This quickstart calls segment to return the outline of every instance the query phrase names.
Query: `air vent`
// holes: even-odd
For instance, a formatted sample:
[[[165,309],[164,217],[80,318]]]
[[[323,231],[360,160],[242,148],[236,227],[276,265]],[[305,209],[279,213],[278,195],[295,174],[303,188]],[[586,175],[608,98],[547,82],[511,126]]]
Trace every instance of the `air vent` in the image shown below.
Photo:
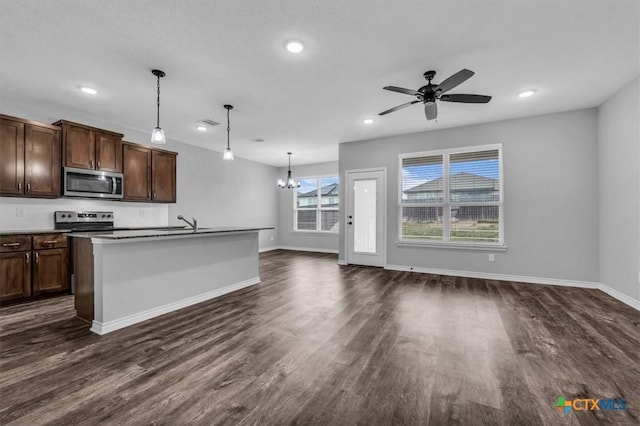
[[[219,125],[219,123],[213,120],[209,119],[204,119],[200,121],[210,126],[215,126]]]
[[[261,138],[254,138],[256,139],[252,139],[249,141],[256,142],[263,142],[265,141]]]

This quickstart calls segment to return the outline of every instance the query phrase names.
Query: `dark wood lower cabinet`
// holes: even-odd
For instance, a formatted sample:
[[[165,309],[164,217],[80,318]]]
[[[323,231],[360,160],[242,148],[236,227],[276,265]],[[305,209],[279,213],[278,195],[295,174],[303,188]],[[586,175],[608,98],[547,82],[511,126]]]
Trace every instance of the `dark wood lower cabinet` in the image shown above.
[[[2,302],[29,297],[31,294],[31,252],[11,252],[9,253],[0,253],[0,302]]]
[[[67,248],[61,248],[57,249],[39,250],[34,251],[33,278],[33,295],[37,295],[45,293],[58,292],[63,291],[68,289],[68,252]]]
[[[67,236],[60,234],[42,234],[38,235],[16,235],[0,236],[0,302],[27,300],[34,296],[65,292],[69,290],[69,257],[67,245]]]

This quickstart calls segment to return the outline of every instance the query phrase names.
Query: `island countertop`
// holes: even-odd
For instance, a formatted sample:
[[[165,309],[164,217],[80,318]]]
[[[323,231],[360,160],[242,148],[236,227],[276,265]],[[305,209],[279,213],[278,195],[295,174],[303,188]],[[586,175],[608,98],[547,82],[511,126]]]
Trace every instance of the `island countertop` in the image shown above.
[[[218,227],[214,228],[201,228],[196,231],[189,229],[159,230],[140,230],[106,231],[68,234],[69,237],[78,238],[89,238],[96,243],[104,243],[120,241],[120,240],[145,239],[151,238],[162,239],[176,237],[184,238],[185,237],[195,237],[204,236],[212,234],[228,234],[233,233],[256,232],[262,230],[274,229],[274,227]]]

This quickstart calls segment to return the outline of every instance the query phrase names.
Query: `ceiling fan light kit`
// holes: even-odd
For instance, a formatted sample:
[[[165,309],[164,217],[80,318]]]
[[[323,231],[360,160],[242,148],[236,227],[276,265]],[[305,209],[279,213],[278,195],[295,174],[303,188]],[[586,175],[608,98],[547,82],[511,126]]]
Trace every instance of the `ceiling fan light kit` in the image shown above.
[[[422,74],[428,83],[417,90],[413,90],[394,86],[386,86],[382,89],[414,96],[418,99],[397,106],[377,114],[382,116],[420,102],[424,104],[424,109],[427,120],[432,120],[437,118],[438,114],[436,101],[440,101],[460,103],[487,103],[491,100],[491,96],[468,94],[444,94],[459,85],[475,74],[472,70],[464,69],[444,80],[440,85],[432,83],[433,78],[435,77],[436,71],[430,70]]]

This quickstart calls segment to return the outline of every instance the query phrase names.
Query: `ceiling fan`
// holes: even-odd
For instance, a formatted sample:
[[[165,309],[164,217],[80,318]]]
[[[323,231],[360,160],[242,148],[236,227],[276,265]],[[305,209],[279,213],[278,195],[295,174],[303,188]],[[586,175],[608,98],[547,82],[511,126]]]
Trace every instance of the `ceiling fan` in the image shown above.
[[[425,106],[425,115],[428,121],[437,118],[437,109],[436,100],[461,103],[487,103],[491,100],[491,96],[468,94],[444,94],[459,85],[474,75],[473,71],[467,69],[463,69],[438,84],[431,84],[436,72],[432,70],[428,71],[423,74],[428,83],[417,90],[413,90],[394,86],[385,86],[383,89],[405,94],[416,96],[417,100],[411,101],[379,113],[380,116],[399,110],[419,102],[422,102]]]

